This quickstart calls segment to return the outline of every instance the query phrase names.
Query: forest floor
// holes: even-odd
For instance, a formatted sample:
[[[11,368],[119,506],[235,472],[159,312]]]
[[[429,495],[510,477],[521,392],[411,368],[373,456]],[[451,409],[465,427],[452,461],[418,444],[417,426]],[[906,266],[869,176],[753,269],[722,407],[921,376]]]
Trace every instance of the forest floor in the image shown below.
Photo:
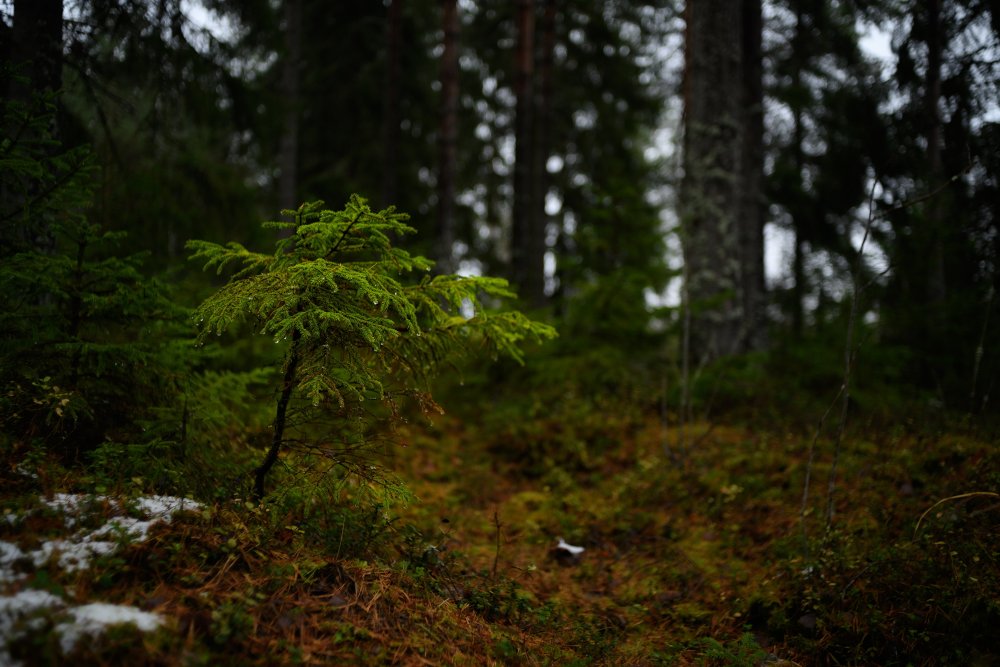
[[[623,425],[619,434],[560,464],[545,460],[529,464],[478,425],[444,417],[430,430],[412,430],[394,466],[419,500],[371,518],[368,557],[343,557],[344,534],[317,539],[292,516],[260,521],[264,509],[238,504],[181,508],[170,520],[152,521],[142,505],[106,497],[89,500],[88,515],[74,520],[54,502],[56,492],[90,492],[83,479],[56,466],[5,466],[0,481],[5,517],[0,532],[0,660],[13,664],[180,665],[385,664],[416,665],[783,665],[1000,664],[1000,542],[1000,449],[996,438],[957,422],[936,426],[860,426],[847,432],[840,447],[832,499],[829,494],[834,445],[830,437],[815,440],[807,429],[785,431],[733,423],[689,424],[683,450],[652,414]],[[41,558],[27,557],[66,532],[108,535],[101,522],[121,513],[114,545],[95,551],[84,566],[67,568],[58,545]],[[117,604],[110,630],[84,622],[82,605]],[[585,550],[575,555],[556,549],[560,538]],[[812,484],[802,513],[807,468]]]

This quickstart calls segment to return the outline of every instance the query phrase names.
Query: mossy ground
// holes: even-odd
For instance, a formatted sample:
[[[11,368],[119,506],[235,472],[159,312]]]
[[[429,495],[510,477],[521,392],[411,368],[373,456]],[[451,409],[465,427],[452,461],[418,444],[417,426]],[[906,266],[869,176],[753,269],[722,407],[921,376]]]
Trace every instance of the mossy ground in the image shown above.
[[[957,422],[946,427],[863,425],[850,430],[842,444],[829,528],[825,518],[833,443],[816,440],[811,492],[802,518],[803,483],[812,434],[730,423],[688,425],[683,450],[677,447],[677,433],[649,414],[623,428],[618,439],[568,464],[523,465],[515,446],[469,420],[440,419],[434,427],[402,434],[409,445],[393,458],[396,471],[420,500],[405,507],[387,508],[364,553],[337,556],[344,535],[310,535],[312,525],[295,515],[265,516],[269,510],[237,504],[221,505],[154,528],[150,539],[99,561],[88,571],[69,574],[50,568],[33,571],[22,585],[71,591],[77,601],[93,599],[134,605],[169,618],[166,628],[149,636],[122,630],[77,649],[72,664],[253,665],[290,664],[622,665],[759,664],[769,653],[786,664],[998,664],[1000,653],[990,635],[1000,623],[1000,454],[995,437]],[[4,506],[16,510],[38,495],[84,483],[54,467],[37,480],[4,471]],[[13,651],[29,665],[64,660],[45,631],[34,633]],[[0,524],[6,540],[52,529],[43,514],[21,525]],[[565,563],[552,555],[558,537],[587,548],[578,561]]]

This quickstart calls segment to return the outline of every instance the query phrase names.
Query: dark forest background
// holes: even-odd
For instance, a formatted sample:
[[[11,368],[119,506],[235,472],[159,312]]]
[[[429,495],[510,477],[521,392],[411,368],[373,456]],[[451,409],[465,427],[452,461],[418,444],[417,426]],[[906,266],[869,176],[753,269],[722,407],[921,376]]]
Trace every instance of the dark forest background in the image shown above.
[[[997,9],[991,2],[778,2],[683,6],[679,3],[356,3],[334,6],[304,1],[280,3],[23,2],[6,5],[3,32],[10,101],[48,90],[56,110],[54,137],[64,149],[89,145],[98,170],[90,219],[129,234],[124,248],[150,252],[147,270],[181,270],[187,238],[256,241],[256,220],[311,199],[344,200],[353,193],[412,214],[419,249],[437,261],[440,270],[502,275],[512,280],[525,306],[550,313],[568,341],[658,355],[693,372],[715,358],[748,352],[787,350],[845,324],[854,298],[855,318],[880,350],[879,373],[898,390],[978,413],[986,407],[998,371],[988,323],[996,316]],[[764,227],[783,240],[780,273],[764,284]],[[864,35],[891,35],[892,54],[879,61],[858,46]]]
[[[996,396],[1000,374],[1000,4],[995,0],[812,0],[584,1],[8,0],[0,2],[0,337],[1,442],[11,471],[28,460],[79,471],[93,487],[184,493],[215,502],[264,497],[263,479],[283,446],[289,466],[275,468],[270,502],[349,543],[355,556],[407,542],[380,512],[415,487],[395,446],[439,407],[430,390],[451,413],[436,440],[481,452],[494,474],[553,489],[592,488],[599,471],[618,476],[625,445],[653,427],[659,468],[682,475],[732,465],[781,469],[793,521],[774,530],[802,533],[803,552],[781,551],[778,561],[825,569],[847,589],[914,557],[893,540],[914,526],[904,521],[862,548],[857,530],[836,534],[837,490],[860,450],[881,462],[901,440],[918,450],[932,440],[940,475],[973,466],[937,489],[902,463],[886,488],[917,506],[966,491],[996,497]],[[445,286],[410,312],[385,315],[399,285],[343,275],[366,301],[354,337],[317,338],[345,354],[324,390],[309,394],[302,361],[309,327],[268,323],[204,324],[239,273],[230,260],[261,270],[277,242],[274,262],[327,260],[355,230],[348,218],[363,208],[377,246],[363,246],[356,260],[397,267],[410,261],[389,243],[435,261],[423,283]],[[790,603],[759,599],[735,616],[780,638],[797,631],[815,644],[783,646],[820,664],[892,663],[920,653],[903,627],[879,640],[895,652],[861,651],[863,631],[845,638],[814,623],[839,605],[813,584]],[[734,451],[718,423],[796,436],[797,447],[751,463],[713,457]],[[344,213],[322,255],[300,256],[287,241],[323,207],[298,208],[317,199]],[[405,343],[396,366],[380,357],[369,325],[383,315],[384,336],[437,331],[465,318],[470,332]],[[518,597],[497,583],[501,522],[496,518],[497,558],[477,610],[511,621]],[[996,597],[981,601],[969,583],[965,595],[977,628],[998,617]],[[996,563],[997,551],[972,530],[955,552]],[[303,312],[286,305],[318,283],[305,281],[272,298],[289,322]],[[518,298],[490,280],[449,292],[453,275],[505,277]],[[712,506],[719,512],[752,482],[730,480]],[[969,450],[938,437],[960,431],[982,439]],[[402,367],[420,380],[400,382],[398,405],[388,387]],[[704,650],[737,655],[753,646],[714,644]],[[388,206],[409,214],[412,237],[400,228]],[[453,361],[449,354],[471,340],[479,353]],[[885,605],[920,617],[905,595]],[[473,314],[522,311],[481,324]],[[925,570],[930,591],[947,567]],[[968,658],[982,646],[937,653]],[[948,637],[952,626],[934,625],[927,636]],[[890,50],[876,55],[862,45],[884,41]],[[206,274],[192,252],[220,268]],[[322,483],[314,456],[329,463]],[[593,531],[576,541],[603,544]]]

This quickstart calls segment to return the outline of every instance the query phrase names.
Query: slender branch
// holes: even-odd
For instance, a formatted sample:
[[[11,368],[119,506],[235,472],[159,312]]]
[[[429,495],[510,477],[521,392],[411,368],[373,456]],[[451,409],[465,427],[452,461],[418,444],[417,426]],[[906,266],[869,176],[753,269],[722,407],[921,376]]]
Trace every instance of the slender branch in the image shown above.
[[[954,184],[960,178],[971,170],[973,165],[971,160],[962,171],[955,174],[938,187],[915,198],[907,200],[894,207],[873,215],[870,209],[869,216],[869,220],[866,226],[866,236],[872,222],[889,216],[894,213],[901,211],[928,200],[936,196]]]
[[[45,200],[69,182],[72,178],[83,170],[86,166],[86,160],[81,160],[75,164],[59,178],[52,182],[50,186],[31,199],[30,201],[4,214],[0,215],[0,222],[5,222],[13,218],[25,210],[29,210],[41,202]]]
[[[869,237],[874,219],[874,203],[875,189],[878,183],[878,179],[873,179],[869,200],[869,209],[862,240],[856,256],[852,279],[851,305],[845,342],[843,378],[841,392],[841,411],[834,443],[833,459],[828,479],[826,517],[827,528],[832,523],[834,510],[834,497],[839,459],[848,413],[850,398],[850,385],[855,357],[854,338],[860,298],[859,289],[864,260],[865,247]]]
[[[921,524],[928,514],[940,505],[946,502],[974,497],[1000,497],[1000,494],[993,492],[976,491],[978,492],[970,492],[944,498],[939,500],[921,514],[915,526],[913,534],[913,540],[917,537]]]
[[[500,555],[501,543],[501,531],[502,525],[499,519],[498,510],[494,507],[493,520],[495,532],[495,554],[492,569],[492,578],[495,579],[497,575],[498,565]]]
[[[328,258],[337,252],[342,243],[355,224],[358,222],[361,216],[361,211],[350,222],[333,247],[324,257],[324,259]]]

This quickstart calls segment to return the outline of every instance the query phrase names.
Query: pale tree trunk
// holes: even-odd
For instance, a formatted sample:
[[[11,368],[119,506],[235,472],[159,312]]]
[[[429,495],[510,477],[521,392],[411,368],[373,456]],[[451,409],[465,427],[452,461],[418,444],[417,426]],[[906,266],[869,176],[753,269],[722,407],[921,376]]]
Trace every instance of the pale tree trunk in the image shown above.
[[[458,85],[459,68],[457,43],[459,27],[457,0],[443,0],[443,49],[440,68],[441,96],[440,104],[439,153],[439,165],[437,187],[438,201],[437,268],[442,273],[452,273],[454,269],[453,262],[455,190],[456,164],[457,117],[459,92]]]
[[[740,185],[744,145],[742,138],[743,117],[741,87],[741,4],[726,0],[699,0],[687,2],[684,86],[683,176],[679,204],[687,278],[687,294],[691,311],[690,354],[694,363],[739,352],[743,337],[740,332],[745,320],[741,290],[742,273],[741,250],[743,239],[740,228],[743,206]]]
[[[298,193],[299,131],[300,126],[302,37],[302,0],[285,0],[284,7],[286,53],[282,71],[281,87],[284,106],[284,123],[279,150],[279,160],[280,170],[278,194],[280,207],[294,209],[299,205]]]

